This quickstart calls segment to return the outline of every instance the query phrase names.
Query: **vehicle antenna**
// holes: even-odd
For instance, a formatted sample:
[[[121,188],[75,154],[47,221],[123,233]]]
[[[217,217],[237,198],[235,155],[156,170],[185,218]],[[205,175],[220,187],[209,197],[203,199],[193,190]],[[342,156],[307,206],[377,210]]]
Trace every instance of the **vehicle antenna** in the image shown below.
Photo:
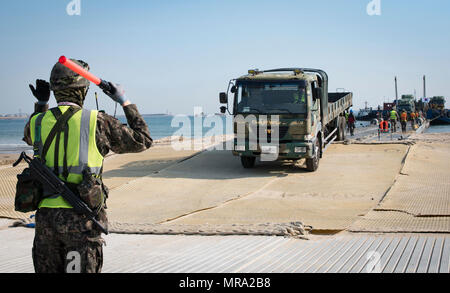
[[[98,99],[98,95],[96,91],[95,93],[95,97],[96,103],[97,111],[99,111]]]

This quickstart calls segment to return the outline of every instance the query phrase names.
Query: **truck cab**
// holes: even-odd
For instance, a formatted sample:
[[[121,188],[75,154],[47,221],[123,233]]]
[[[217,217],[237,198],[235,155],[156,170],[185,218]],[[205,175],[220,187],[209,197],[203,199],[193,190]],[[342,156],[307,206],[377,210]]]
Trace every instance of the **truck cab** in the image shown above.
[[[267,152],[276,153],[276,160],[293,160],[306,159],[306,166],[309,171],[316,171],[324,150],[328,144],[335,140],[343,140],[345,136],[345,120],[344,113],[351,105],[351,93],[340,93],[328,94],[327,89],[328,77],[324,71],[313,69],[289,68],[262,71],[256,70],[249,70],[248,74],[230,81],[227,92],[220,93],[220,102],[228,105],[221,108],[222,113],[228,112],[234,116],[234,132],[235,136],[233,154],[241,158],[242,165],[246,168],[252,168],[257,157],[261,157]],[[229,91],[232,95],[232,101],[227,100]]]
[[[416,111],[415,106],[414,96],[412,95],[402,95],[402,97],[401,99],[397,101],[397,111],[399,114],[403,111],[405,111],[409,114]]]

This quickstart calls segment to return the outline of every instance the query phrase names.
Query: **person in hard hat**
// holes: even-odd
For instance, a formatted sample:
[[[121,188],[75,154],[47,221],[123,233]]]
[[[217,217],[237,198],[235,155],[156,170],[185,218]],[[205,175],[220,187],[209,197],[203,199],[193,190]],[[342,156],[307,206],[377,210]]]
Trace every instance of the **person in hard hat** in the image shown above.
[[[394,132],[396,132],[396,126],[398,118],[398,114],[395,109],[392,109],[390,112],[390,120],[393,133]]]
[[[350,131],[348,123],[349,113],[348,111],[345,111],[345,115],[346,123],[348,131]]]
[[[111,151],[117,154],[142,152],[152,146],[152,141],[147,124],[139,113],[136,106],[125,97],[123,88],[119,85],[110,83],[112,90],[106,93],[110,98],[122,106],[129,126],[124,125],[117,119],[104,113],[83,108],[84,101],[89,87],[89,81],[68,69],[58,62],[52,69],[49,82],[42,80],[36,80],[36,87],[30,84],[30,89],[38,101],[35,105],[35,111],[25,127],[24,141],[35,147],[35,157],[40,159],[75,193],[93,210],[98,211],[96,219],[107,228],[106,205],[107,189],[102,182],[103,159]],[[62,273],[71,272],[68,263],[75,251],[78,256],[78,273],[100,273],[103,261],[102,246],[104,242],[99,228],[83,215],[77,214],[60,194],[47,194],[44,187],[43,195],[38,196],[40,200],[36,214],[35,236],[32,253],[34,268],[37,273]],[[95,204],[82,198],[80,187],[86,178],[93,181],[98,191]],[[52,144],[47,148],[46,140],[58,120],[70,116],[61,132],[58,128],[56,136],[51,137]],[[57,108],[47,109],[51,89],[56,99]],[[88,64],[80,60],[72,60],[85,69],[89,70]]]
[[[420,124],[420,116],[418,111],[416,111],[415,114],[415,120],[416,124],[420,126],[421,122]]]
[[[415,124],[416,116],[415,112],[411,112],[410,117],[411,123],[411,127],[414,131],[415,127]]]
[[[408,116],[406,110],[403,110],[401,116],[400,121],[401,119],[401,123],[402,131],[404,133],[406,132],[407,122]]]
[[[348,127],[350,131],[351,136],[354,136],[355,125],[356,119],[353,113],[353,110],[350,110],[350,113],[348,117]]]

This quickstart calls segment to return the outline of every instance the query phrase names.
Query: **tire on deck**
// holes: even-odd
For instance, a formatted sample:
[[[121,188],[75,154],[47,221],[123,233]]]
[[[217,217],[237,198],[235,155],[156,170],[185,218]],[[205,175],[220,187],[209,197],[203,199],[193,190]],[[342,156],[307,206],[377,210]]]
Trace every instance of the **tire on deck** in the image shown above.
[[[314,172],[318,170],[321,154],[321,146],[319,138],[318,140],[317,138],[315,144],[314,157],[312,158],[307,158],[306,161],[306,170],[310,172]]]
[[[256,157],[241,156],[241,163],[244,168],[249,169],[253,168],[255,165]]]

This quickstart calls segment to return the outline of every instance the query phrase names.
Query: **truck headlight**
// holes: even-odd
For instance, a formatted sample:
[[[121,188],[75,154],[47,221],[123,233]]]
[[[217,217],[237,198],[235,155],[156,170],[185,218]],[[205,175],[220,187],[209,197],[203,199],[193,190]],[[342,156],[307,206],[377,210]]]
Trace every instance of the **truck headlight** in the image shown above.
[[[296,152],[294,153],[305,153],[307,152],[307,148],[305,147],[295,147],[294,151]]]

